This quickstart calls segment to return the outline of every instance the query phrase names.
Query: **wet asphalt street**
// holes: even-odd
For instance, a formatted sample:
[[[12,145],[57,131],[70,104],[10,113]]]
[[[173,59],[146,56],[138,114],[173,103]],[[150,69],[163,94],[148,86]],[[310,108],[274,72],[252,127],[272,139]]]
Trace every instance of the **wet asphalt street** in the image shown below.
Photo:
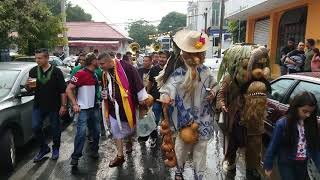
[[[19,151],[18,159],[19,159],[16,170],[8,177],[4,177],[0,179],[25,180],[58,180],[92,180],[96,179],[117,180],[165,180],[173,179],[174,175],[174,169],[165,168],[160,148],[159,141],[157,147],[153,149],[149,148],[149,143],[142,143],[134,142],[134,150],[132,154],[126,156],[126,161],[122,167],[118,168],[108,168],[109,161],[113,159],[116,154],[116,150],[112,139],[102,138],[101,137],[99,154],[100,158],[97,160],[91,159],[88,155],[88,149],[86,146],[84,154],[79,162],[78,169],[72,168],[70,165],[70,157],[73,150],[73,143],[75,132],[75,126],[72,124],[66,128],[62,134],[62,142],[60,152],[60,158],[56,161],[50,160],[51,155],[50,153],[46,159],[39,163],[35,164],[32,162],[33,157],[38,151],[36,143],[34,142],[29,143],[24,149]],[[211,139],[208,146],[207,155],[207,166],[205,180],[220,180],[227,179],[244,180],[245,171],[242,156],[240,156],[237,166],[237,176],[233,178],[234,174],[225,175],[222,170],[221,162],[223,158],[222,135],[220,131],[216,130],[214,138]],[[185,168],[184,176],[186,180],[193,180],[192,164],[189,160]]]

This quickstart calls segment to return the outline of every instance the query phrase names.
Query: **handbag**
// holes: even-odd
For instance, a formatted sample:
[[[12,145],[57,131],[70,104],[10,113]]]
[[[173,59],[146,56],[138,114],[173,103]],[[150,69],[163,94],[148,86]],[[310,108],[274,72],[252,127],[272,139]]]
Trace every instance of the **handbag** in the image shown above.
[[[137,122],[137,136],[140,137],[145,137],[150,135],[152,131],[153,131],[157,128],[157,124],[155,123],[155,119],[156,119],[154,114],[151,108],[150,107],[146,115],[141,118],[139,118],[139,111],[138,109],[136,114]]]

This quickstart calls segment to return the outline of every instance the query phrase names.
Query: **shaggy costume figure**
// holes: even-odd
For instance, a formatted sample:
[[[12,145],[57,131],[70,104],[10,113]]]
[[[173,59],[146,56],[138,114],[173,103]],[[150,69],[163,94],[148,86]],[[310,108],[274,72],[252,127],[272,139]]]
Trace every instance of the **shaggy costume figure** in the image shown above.
[[[264,120],[266,120],[267,112],[267,93],[271,91],[270,83],[267,80],[270,74],[268,52],[267,48],[251,45],[236,45],[228,50],[225,55],[223,65],[219,71],[219,79],[224,71],[228,71],[222,82],[221,87],[218,93],[217,102],[217,107],[221,109],[221,111],[225,111],[227,128],[225,132],[227,143],[224,163],[223,166],[224,170],[232,170],[235,166],[236,152],[239,147],[245,147],[246,151],[246,159],[247,179],[261,179],[257,169],[260,165],[262,146],[262,135],[264,132]]]

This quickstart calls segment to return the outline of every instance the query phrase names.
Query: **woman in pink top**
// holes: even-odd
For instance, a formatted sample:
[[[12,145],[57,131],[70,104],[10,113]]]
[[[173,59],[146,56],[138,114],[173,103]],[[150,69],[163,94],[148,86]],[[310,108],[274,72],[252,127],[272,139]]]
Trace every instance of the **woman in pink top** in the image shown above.
[[[314,51],[314,55],[311,62],[311,68],[312,72],[320,72],[320,53],[318,48],[316,48],[312,51]]]

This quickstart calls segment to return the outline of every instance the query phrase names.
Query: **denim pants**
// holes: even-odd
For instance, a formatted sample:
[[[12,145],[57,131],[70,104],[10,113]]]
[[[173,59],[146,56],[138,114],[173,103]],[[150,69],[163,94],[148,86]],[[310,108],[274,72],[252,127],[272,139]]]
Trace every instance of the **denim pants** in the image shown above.
[[[152,107],[153,113],[154,111],[155,118],[155,122],[157,125],[158,126],[161,119],[163,110],[162,108],[162,104],[158,102],[155,102]]]
[[[86,138],[86,129],[88,125],[89,131],[90,131],[93,138],[93,142],[91,148],[92,152],[98,152],[99,146],[100,130],[100,126],[99,109],[97,108],[91,108],[89,109],[85,109],[81,110],[79,114],[79,118],[77,122],[77,130],[75,139],[74,144],[74,151],[72,155],[73,160],[74,159],[79,159],[82,155],[82,153]]]
[[[39,143],[41,149],[44,149],[48,147],[45,136],[42,129],[43,129],[43,123],[47,116],[49,116],[51,127],[52,134],[53,138],[53,148],[58,148],[60,147],[61,135],[61,131],[59,113],[56,111],[50,111],[46,110],[36,107],[34,107],[32,113],[32,129],[36,139]]]
[[[282,163],[280,162],[279,161],[278,166],[280,174],[282,180],[306,180],[308,175],[307,168],[307,160],[303,161],[290,160],[286,163]]]

